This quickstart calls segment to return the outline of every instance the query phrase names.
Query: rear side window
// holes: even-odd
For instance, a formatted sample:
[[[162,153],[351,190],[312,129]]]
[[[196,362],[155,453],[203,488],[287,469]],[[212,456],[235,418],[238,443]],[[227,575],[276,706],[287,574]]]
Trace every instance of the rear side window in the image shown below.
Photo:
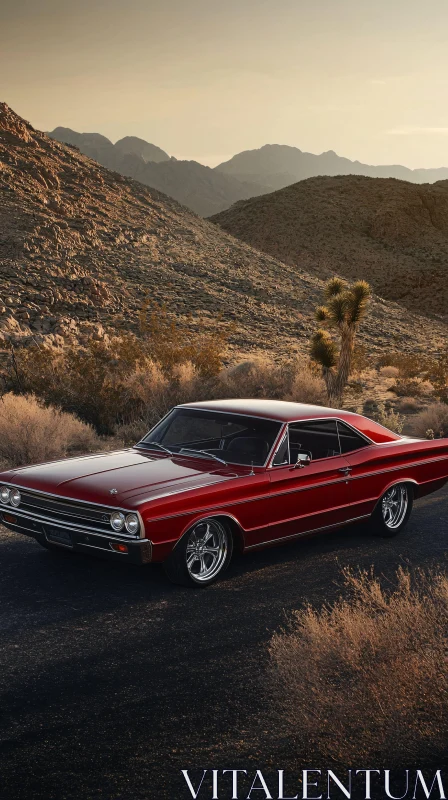
[[[364,439],[361,435],[357,433],[351,428],[343,423],[338,421],[338,428],[341,451],[342,454],[350,453],[368,446],[369,442]]]
[[[291,463],[296,463],[298,451],[311,451],[312,459],[315,460],[340,455],[339,442],[336,420],[324,420],[320,421],[301,423],[294,423],[289,426],[289,435],[290,459]]]

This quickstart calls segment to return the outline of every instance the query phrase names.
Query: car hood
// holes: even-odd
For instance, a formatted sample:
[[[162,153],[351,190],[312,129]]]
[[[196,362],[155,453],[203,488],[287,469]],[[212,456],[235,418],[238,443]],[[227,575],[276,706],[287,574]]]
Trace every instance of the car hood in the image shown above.
[[[50,493],[75,499],[115,506],[125,505],[132,498],[132,506],[147,500],[156,499],[172,493],[206,486],[236,477],[235,468],[228,468],[205,459],[150,454],[131,449],[109,453],[69,459],[15,469],[1,475],[0,481],[10,482],[22,488]]]

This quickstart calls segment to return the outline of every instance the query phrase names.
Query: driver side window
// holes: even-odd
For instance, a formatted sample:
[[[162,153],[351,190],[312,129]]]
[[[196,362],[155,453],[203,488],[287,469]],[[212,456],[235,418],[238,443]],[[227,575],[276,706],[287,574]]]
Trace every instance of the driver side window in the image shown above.
[[[290,463],[294,465],[297,461],[298,453],[304,451],[310,451],[313,461],[334,456],[340,456],[340,448],[336,420],[325,420],[323,421],[317,421],[301,423],[294,423],[289,425],[289,441]]]

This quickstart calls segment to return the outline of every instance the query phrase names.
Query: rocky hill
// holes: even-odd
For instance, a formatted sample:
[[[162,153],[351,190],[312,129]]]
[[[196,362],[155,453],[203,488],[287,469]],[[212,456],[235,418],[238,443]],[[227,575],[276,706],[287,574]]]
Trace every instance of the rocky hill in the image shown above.
[[[199,317],[212,329],[233,322],[232,351],[248,354],[260,349],[276,355],[306,351],[313,324],[312,312],[322,288],[320,280],[300,267],[286,265],[229,236],[217,226],[195,216],[173,200],[137,182],[109,171],[70,146],[64,146],[35,130],[4,104],[0,104],[0,334],[5,349],[11,341],[19,346],[41,341],[63,346],[64,342],[102,336],[104,332],[137,330],[138,313],[146,297],[166,304],[182,325],[194,328]],[[438,349],[446,336],[446,327],[376,299],[362,334],[370,349]]]
[[[359,175],[370,177],[395,178],[415,183],[428,183],[448,179],[448,168],[428,169],[410,169],[400,165],[385,165],[373,166],[339,156],[331,150],[318,155],[302,151],[297,148],[285,145],[269,144],[258,149],[241,152],[229,160],[217,166],[215,170],[243,181],[256,182],[275,190],[305,179],[316,176]]]
[[[370,281],[378,294],[409,309],[431,315],[441,315],[448,321],[448,181],[418,185],[392,179],[376,179],[353,176],[311,178],[264,196],[236,204],[230,209],[214,217],[213,221],[229,233],[290,265],[299,265],[321,279],[336,272],[349,278],[364,278]]]
[[[240,181],[232,176],[217,171],[194,161],[179,161],[171,157],[158,147],[134,136],[125,137],[114,144],[107,138],[98,133],[79,133],[67,128],[59,127],[48,134],[53,139],[76,146],[82,153],[97,161],[102,165],[127,177],[131,177],[172,197],[198,214],[205,217],[227,208],[236,201],[268,192],[270,187],[247,181]]]

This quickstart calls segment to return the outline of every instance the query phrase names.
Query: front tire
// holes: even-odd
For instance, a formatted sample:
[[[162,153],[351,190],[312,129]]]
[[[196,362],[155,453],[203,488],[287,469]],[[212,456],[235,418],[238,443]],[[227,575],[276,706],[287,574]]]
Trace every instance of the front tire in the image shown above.
[[[390,538],[395,536],[403,529],[407,522],[411,513],[413,504],[413,493],[411,485],[404,483],[394,485],[385,492],[379,501],[372,516],[371,521],[372,529],[375,534],[384,538]]]
[[[188,586],[203,587],[208,586],[220,577],[229,564],[233,550],[233,540],[231,532],[227,524],[215,518],[208,518],[197,523],[185,534],[175,547],[164,565],[165,572],[172,582]]]

